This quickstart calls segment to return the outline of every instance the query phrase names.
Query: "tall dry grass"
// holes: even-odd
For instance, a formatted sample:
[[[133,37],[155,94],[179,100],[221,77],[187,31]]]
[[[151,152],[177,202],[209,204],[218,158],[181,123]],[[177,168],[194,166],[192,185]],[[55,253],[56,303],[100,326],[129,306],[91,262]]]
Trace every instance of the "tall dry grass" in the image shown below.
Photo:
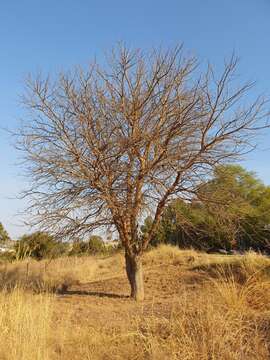
[[[28,360],[32,359],[39,360],[50,360],[49,339],[48,335],[52,328],[52,298],[47,295],[34,295],[25,293],[23,290],[17,288],[10,292],[4,292],[0,293],[0,359],[7,360]]]
[[[5,262],[0,263],[0,290],[9,290],[17,287],[33,291],[37,293],[44,292],[62,292],[63,289],[67,289],[74,284],[85,283],[92,281],[104,279],[109,279],[114,276],[121,274],[124,267],[124,262],[123,257],[119,254],[106,258],[100,258],[92,256],[80,257],[67,257],[50,260],[45,260],[39,261],[28,259],[21,261],[16,261],[11,263]]]
[[[163,305],[158,297],[150,304],[137,305],[127,300],[123,305],[127,309],[125,317],[120,309],[118,314],[121,321],[100,323],[82,311],[80,318],[72,307],[64,309],[65,303],[60,306],[58,296],[45,294],[37,294],[18,288],[0,293],[0,359],[24,360],[37,359],[86,359],[97,360],[101,359],[114,360],[124,359],[183,360],[262,360],[270,359],[270,278],[269,274],[270,260],[266,257],[251,253],[241,257],[221,257],[208,255],[191,251],[186,252],[170,247],[162,247],[146,254],[145,261],[146,270],[161,263],[186,270],[202,273],[205,281],[200,286],[195,285],[191,288],[184,284],[181,293],[175,294],[174,300],[166,299]],[[123,260],[118,255],[107,259],[60,259],[48,265],[52,268],[50,276],[57,278],[72,273],[73,279],[83,282],[87,280],[108,279],[123,273]],[[98,305],[91,304],[91,311],[101,314],[104,310],[115,312],[115,303],[108,300]],[[44,263],[31,263],[34,274],[38,274]],[[161,310],[150,312],[143,308],[151,306]],[[23,264],[13,264],[17,267],[27,265]],[[81,306],[87,307],[87,302],[83,302]],[[179,280],[171,278],[171,282]],[[166,312],[160,311],[166,307]]]

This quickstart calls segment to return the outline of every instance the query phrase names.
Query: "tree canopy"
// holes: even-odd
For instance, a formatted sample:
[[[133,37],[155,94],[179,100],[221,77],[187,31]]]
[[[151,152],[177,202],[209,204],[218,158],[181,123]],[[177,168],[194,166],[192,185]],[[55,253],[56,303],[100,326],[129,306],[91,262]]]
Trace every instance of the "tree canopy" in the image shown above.
[[[182,247],[193,247],[201,249],[208,249],[212,247],[222,247],[228,249],[240,249],[245,250],[250,248],[270,251],[270,187],[263,184],[254,173],[246,171],[243,167],[235,165],[226,165],[217,167],[211,180],[207,181],[200,186],[200,190],[195,198],[190,203],[184,202],[180,199],[175,200],[167,206],[152,244],[154,245],[161,242],[166,242],[178,245]],[[145,233],[148,230],[152,219],[148,217],[142,229]],[[205,201],[205,198],[210,199],[210,201]]]

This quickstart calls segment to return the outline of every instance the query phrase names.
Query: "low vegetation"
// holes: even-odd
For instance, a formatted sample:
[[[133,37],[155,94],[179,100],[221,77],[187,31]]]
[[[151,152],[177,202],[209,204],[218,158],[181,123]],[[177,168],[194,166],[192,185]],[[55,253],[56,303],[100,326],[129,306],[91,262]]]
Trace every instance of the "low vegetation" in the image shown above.
[[[33,233],[24,235],[16,241],[6,241],[1,244],[0,261],[10,261],[8,262],[30,259],[34,259],[39,261],[43,259],[50,260],[57,258],[68,256],[76,256],[109,255],[118,251],[120,248],[117,244],[105,243],[101,237],[93,234],[89,239],[83,240],[77,239],[71,243],[58,241],[49,233],[37,231]]]
[[[144,258],[145,280],[147,295],[143,304],[128,299],[129,288],[125,276],[125,264],[122,254],[116,254],[112,256],[72,257],[38,261],[33,259],[2,264],[0,269],[2,289],[0,295],[0,359],[28,360],[33,358],[45,360],[58,359],[171,359],[198,360],[219,359],[232,360],[249,359],[264,360],[270,357],[270,342],[269,338],[270,324],[270,258],[251,252],[241,256],[212,255],[190,250],[181,250],[173,246],[163,245],[146,253]],[[44,286],[37,290],[33,279],[49,283],[55,283],[54,287]]]

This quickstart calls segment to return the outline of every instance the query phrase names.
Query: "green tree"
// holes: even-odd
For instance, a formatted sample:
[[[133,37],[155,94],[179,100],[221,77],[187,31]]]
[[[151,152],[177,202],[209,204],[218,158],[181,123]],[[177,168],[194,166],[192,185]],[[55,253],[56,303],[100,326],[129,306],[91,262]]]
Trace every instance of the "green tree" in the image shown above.
[[[241,248],[246,249],[250,247],[261,249],[267,247],[269,242],[270,234],[268,228],[270,221],[270,187],[264,185],[255,173],[247,171],[243,167],[234,165],[219,166],[215,172],[214,178],[203,186],[201,192],[201,198],[210,198],[214,201],[206,203],[206,213],[209,214],[210,221],[208,225],[209,233],[217,238],[224,247],[231,248]]]
[[[59,256],[65,252],[65,245],[56,241],[54,237],[44,232],[33,232],[35,233],[23,235],[16,243],[15,246],[16,259],[23,259],[27,257],[31,257],[37,260],[40,260],[44,258],[56,257]]]
[[[260,250],[265,250],[269,249],[270,232],[269,230],[270,218],[270,187],[263,184],[253,172],[246,171],[243,167],[235,165],[224,165],[216,168],[213,178],[201,185],[196,197],[189,203],[176,199],[169,204],[166,209],[152,243],[154,245],[161,242],[174,244],[183,247],[193,247],[203,249],[214,247],[222,247],[228,249],[247,249],[251,247]],[[147,219],[141,231],[147,231],[151,219]]]
[[[5,243],[9,241],[10,239],[10,238],[7,232],[1,222],[0,225],[0,243]]]

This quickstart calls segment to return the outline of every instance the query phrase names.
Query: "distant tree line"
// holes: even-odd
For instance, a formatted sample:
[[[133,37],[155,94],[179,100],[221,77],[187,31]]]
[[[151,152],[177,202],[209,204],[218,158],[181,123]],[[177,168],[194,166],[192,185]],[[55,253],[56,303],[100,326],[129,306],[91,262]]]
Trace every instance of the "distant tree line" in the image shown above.
[[[166,208],[159,226],[151,243],[152,247],[162,243],[173,244],[185,249],[190,247],[206,251],[217,248],[245,251],[249,249],[270,253],[270,187],[263,184],[254,173],[246,171],[243,167],[235,165],[218,166],[213,178],[201,184],[196,196],[189,202],[178,199],[173,200]],[[152,218],[147,217],[141,229],[144,234],[151,228]]]
[[[156,246],[160,244],[170,244],[185,248],[193,248],[206,251],[217,249],[244,251],[251,249],[263,252],[270,253],[270,186],[266,186],[253,172],[249,172],[239,165],[224,165],[216,168],[213,178],[202,183],[195,196],[189,202],[178,198],[170,202],[166,208],[159,225],[149,246]],[[120,246],[116,247],[104,242],[101,236],[93,235],[86,240],[75,239],[72,243],[58,241],[50,234],[38,231],[31,234],[25,234],[17,241],[12,242],[7,232],[0,222],[0,242],[3,246],[8,243],[12,250],[7,259],[14,260],[20,260],[29,257],[38,260],[63,256],[77,256],[101,254],[106,255],[118,250]],[[151,230],[153,219],[147,216],[141,229],[142,235]]]
[[[45,232],[38,231],[33,233],[24,235],[16,241],[10,241],[5,251],[1,253],[1,259],[12,261],[15,260],[22,260],[28,258],[32,258],[36,260],[49,259],[65,256],[71,256],[102,255],[107,255],[118,250],[115,246],[104,242],[101,236],[93,235],[86,240],[76,239],[72,243],[58,241],[51,235]],[[7,241],[10,239],[2,225],[2,228],[6,235],[5,239],[2,243],[3,245],[7,245]]]

